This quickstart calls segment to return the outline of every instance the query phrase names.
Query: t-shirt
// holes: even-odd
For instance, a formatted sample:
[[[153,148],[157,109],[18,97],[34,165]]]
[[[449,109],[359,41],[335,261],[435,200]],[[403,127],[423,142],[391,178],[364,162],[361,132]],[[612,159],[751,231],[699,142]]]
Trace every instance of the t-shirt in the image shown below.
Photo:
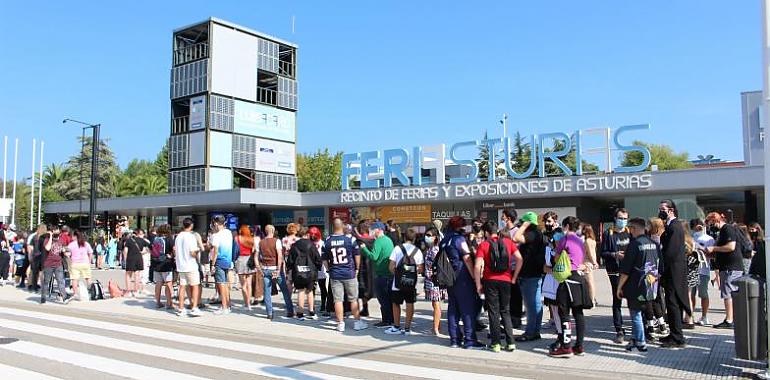
[[[541,232],[535,227],[527,229],[523,236],[526,242],[518,245],[518,249],[521,254],[523,263],[519,275],[522,278],[540,278],[543,274],[543,268],[545,264],[545,243]]]
[[[584,249],[584,243],[575,233],[568,233],[558,242],[555,250],[555,254],[558,255],[565,249],[568,253],[571,262],[571,270],[577,270],[584,261],[585,256]]]
[[[466,267],[462,258],[469,254],[470,250],[467,241],[465,237],[455,232],[449,232],[440,243],[440,248],[444,248],[451,263],[455,271],[459,271]]]
[[[127,257],[140,256],[145,248],[149,248],[150,244],[146,239],[137,237],[138,236],[133,236],[126,239],[125,246],[127,249]]]
[[[716,269],[724,271],[743,271],[743,258],[741,254],[738,250],[739,249],[737,241],[738,233],[742,233],[736,227],[726,223],[720,230],[718,240],[715,246],[723,246],[731,242],[736,242],[736,246],[734,250],[730,252],[716,252],[715,259]]]
[[[641,280],[646,271],[647,267],[658,269],[659,257],[660,257],[659,246],[647,236],[642,235],[637,238],[631,238],[619,267],[619,273],[628,275],[629,277],[623,288],[624,298],[626,298],[630,308],[639,310],[642,306],[637,298],[644,293],[646,289],[642,284]]]
[[[400,246],[396,246],[393,250],[389,258],[391,262],[395,262],[397,267],[401,261],[404,257],[404,253],[400,247],[403,246],[404,250],[410,255],[416,248],[416,252],[412,255],[415,264],[419,266],[424,264],[424,259],[422,251],[414,246],[413,244],[406,242]],[[392,290],[399,290],[396,286],[395,277],[392,286]]]
[[[94,254],[92,248],[88,242],[85,242],[84,246],[79,246],[77,241],[72,241],[67,247],[70,252],[70,258],[73,264],[90,264],[90,255]]]
[[[54,240],[51,246],[51,250],[46,252],[43,257],[43,266],[46,268],[56,268],[62,266],[62,255],[64,247],[58,240]]]
[[[329,267],[328,272],[331,279],[336,280],[346,280],[355,278],[356,270],[355,261],[355,257],[359,255],[359,251],[354,243],[352,238],[344,235],[331,235],[326,240],[323,248],[322,259],[327,262]]]
[[[477,258],[482,258],[484,261],[484,267],[482,275],[482,280],[511,282],[513,275],[511,268],[514,266],[510,265],[507,271],[496,273],[491,270],[491,257],[490,242],[486,240],[480,244],[477,253]],[[509,255],[509,264],[514,264],[514,254],[518,249],[512,240],[504,237],[503,242]],[[490,239],[496,244],[500,239],[496,236]],[[541,258],[544,256],[540,254]]]
[[[216,248],[216,266],[223,269],[232,269],[233,266],[232,259],[233,237],[231,231],[227,229],[223,229],[211,235],[211,245]]]
[[[174,244],[176,255],[176,271],[185,273],[198,271],[198,265],[196,259],[192,256],[192,252],[198,251],[199,249],[195,235],[189,231],[181,231],[176,237]]]

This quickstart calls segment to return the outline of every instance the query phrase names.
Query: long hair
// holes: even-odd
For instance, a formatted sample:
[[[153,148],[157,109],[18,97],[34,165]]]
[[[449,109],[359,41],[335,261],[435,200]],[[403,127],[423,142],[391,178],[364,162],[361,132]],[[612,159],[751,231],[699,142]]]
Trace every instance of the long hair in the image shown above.
[[[250,249],[254,246],[254,238],[248,225],[242,224],[239,229],[239,234],[238,232],[239,239],[239,243],[243,246]]]
[[[591,224],[587,223],[583,223],[582,226],[582,230],[583,236],[587,238],[587,239],[591,239],[596,240],[596,235],[593,228]]]
[[[750,228],[756,230],[756,241],[764,241],[764,232],[760,224],[756,222],[755,222],[750,225]]]
[[[651,217],[648,222],[648,231],[649,235],[654,236],[658,236],[662,235],[665,230],[664,223],[662,219],[655,217]]]
[[[689,225],[690,224],[683,220],[681,222],[685,232],[684,237],[685,241],[685,245],[687,249],[685,253],[687,255],[688,255],[693,252],[695,248],[695,244]]]
[[[86,243],[86,238],[85,234],[81,231],[80,230],[76,230],[74,233],[77,243],[79,247],[84,247]]]

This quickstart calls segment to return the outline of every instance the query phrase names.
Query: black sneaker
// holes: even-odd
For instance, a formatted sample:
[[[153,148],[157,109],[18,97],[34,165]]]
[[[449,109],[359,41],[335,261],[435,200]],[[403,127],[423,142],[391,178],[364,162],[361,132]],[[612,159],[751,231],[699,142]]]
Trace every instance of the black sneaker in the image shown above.
[[[667,340],[662,342],[660,347],[663,348],[677,349],[684,348],[686,347],[686,343],[677,342],[673,340]]]
[[[392,326],[392,323],[387,322],[383,321],[382,321],[375,324],[374,323],[374,327],[379,328],[386,328]]]
[[[727,322],[729,321],[725,320],[721,323],[713,326],[713,328],[718,329],[732,329],[734,328],[734,324],[731,322]]]
[[[40,303],[41,304],[45,304],[46,302],[46,298],[41,298]]]
[[[367,317],[369,317],[369,311],[367,309],[363,309],[365,310],[360,311],[360,316]]]
[[[526,342],[539,340],[541,339],[541,335],[539,334],[538,334],[531,336],[523,335],[516,337],[515,340],[517,342]]]

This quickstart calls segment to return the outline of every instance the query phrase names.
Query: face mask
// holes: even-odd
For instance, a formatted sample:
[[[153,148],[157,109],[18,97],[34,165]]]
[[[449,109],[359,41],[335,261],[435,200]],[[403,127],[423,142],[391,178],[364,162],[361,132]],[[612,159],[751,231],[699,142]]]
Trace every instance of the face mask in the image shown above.
[[[667,221],[668,219],[668,213],[664,211],[659,211],[658,218],[663,219],[661,220]]]
[[[756,232],[750,232],[750,236],[752,240],[756,240],[758,236],[758,232],[754,231]]]
[[[627,220],[620,219],[616,219],[615,224],[617,228],[618,229],[622,230],[623,229],[627,226]]]
[[[425,236],[424,239],[426,244],[429,246],[433,245],[434,241],[434,237],[432,236]]]
[[[545,227],[546,231],[550,231],[549,232],[553,230],[553,226],[549,224],[546,224]]]
[[[711,225],[710,227],[709,225],[709,231],[714,234],[718,233],[720,229],[715,225]]]

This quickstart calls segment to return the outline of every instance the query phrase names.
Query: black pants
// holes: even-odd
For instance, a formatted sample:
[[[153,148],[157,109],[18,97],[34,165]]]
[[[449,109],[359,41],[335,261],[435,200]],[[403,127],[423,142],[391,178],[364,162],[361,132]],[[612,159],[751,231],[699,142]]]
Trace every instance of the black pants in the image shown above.
[[[328,279],[318,279],[318,285],[320,292],[320,302],[321,307],[319,309],[323,311],[327,311],[328,312],[327,306],[328,296],[329,294],[327,284],[329,282]]]
[[[9,253],[7,251],[3,251],[1,252],[0,253],[0,279],[5,280],[7,280],[9,275],[10,267],[10,261],[11,257]]]
[[[571,336],[564,337],[566,333],[565,328],[570,325],[569,316],[570,310],[575,320],[574,332],[576,333],[575,346],[582,346],[584,340],[586,324],[583,309],[582,307],[573,307],[565,305],[559,305],[558,309],[559,319],[562,325],[558,328],[557,327],[559,344],[564,346],[568,345],[571,339]]]
[[[523,313],[523,302],[520,288],[518,282],[510,287],[510,300],[509,304],[510,310],[510,315],[511,319],[518,321],[517,326],[520,326]]]
[[[657,297],[654,301],[650,302],[646,302],[644,307],[642,310],[645,321],[648,321],[664,317],[665,316],[664,305],[664,298],[662,289],[659,286]]]
[[[622,299],[617,298],[617,293],[619,282],[620,276],[617,274],[609,274],[608,276],[611,284],[613,301],[612,303],[612,307],[613,325],[615,329],[616,333],[620,333],[624,334],[623,324],[622,309]]]
[[[685,344],[685,339],[683,334],[682,317],[682,311],[676,292],[674,285],[669,279],[664,279],[668,281],[663,281],[665,296],[666,318],[670,331],[669,337],[676,343]]]
[[[21,266],[17,265],[16,270],[16,275],[20,277],[19,287],[20,286],[21,287],[25,286],[26,282],[27,274],[26,275],[27,270],[29,267],[29,260],[25,257],[22,262]]]
[[[489,325],[491,337],[491,344],[500,344],[501,336],[500,326],[502,318],[503,330],[507,345],[513,344],[513,335],[511,317],[509,310],[512,284],[506,281],[490,281],[484,280],[484,291],[489,319]]]
[[[29,286],[33,289],[40,289],[39,282],[39,277],[42,270],[42,260],[44,255],[40,254],[32,258],[30,265],[30,272],[31,270],[29,281]]]

